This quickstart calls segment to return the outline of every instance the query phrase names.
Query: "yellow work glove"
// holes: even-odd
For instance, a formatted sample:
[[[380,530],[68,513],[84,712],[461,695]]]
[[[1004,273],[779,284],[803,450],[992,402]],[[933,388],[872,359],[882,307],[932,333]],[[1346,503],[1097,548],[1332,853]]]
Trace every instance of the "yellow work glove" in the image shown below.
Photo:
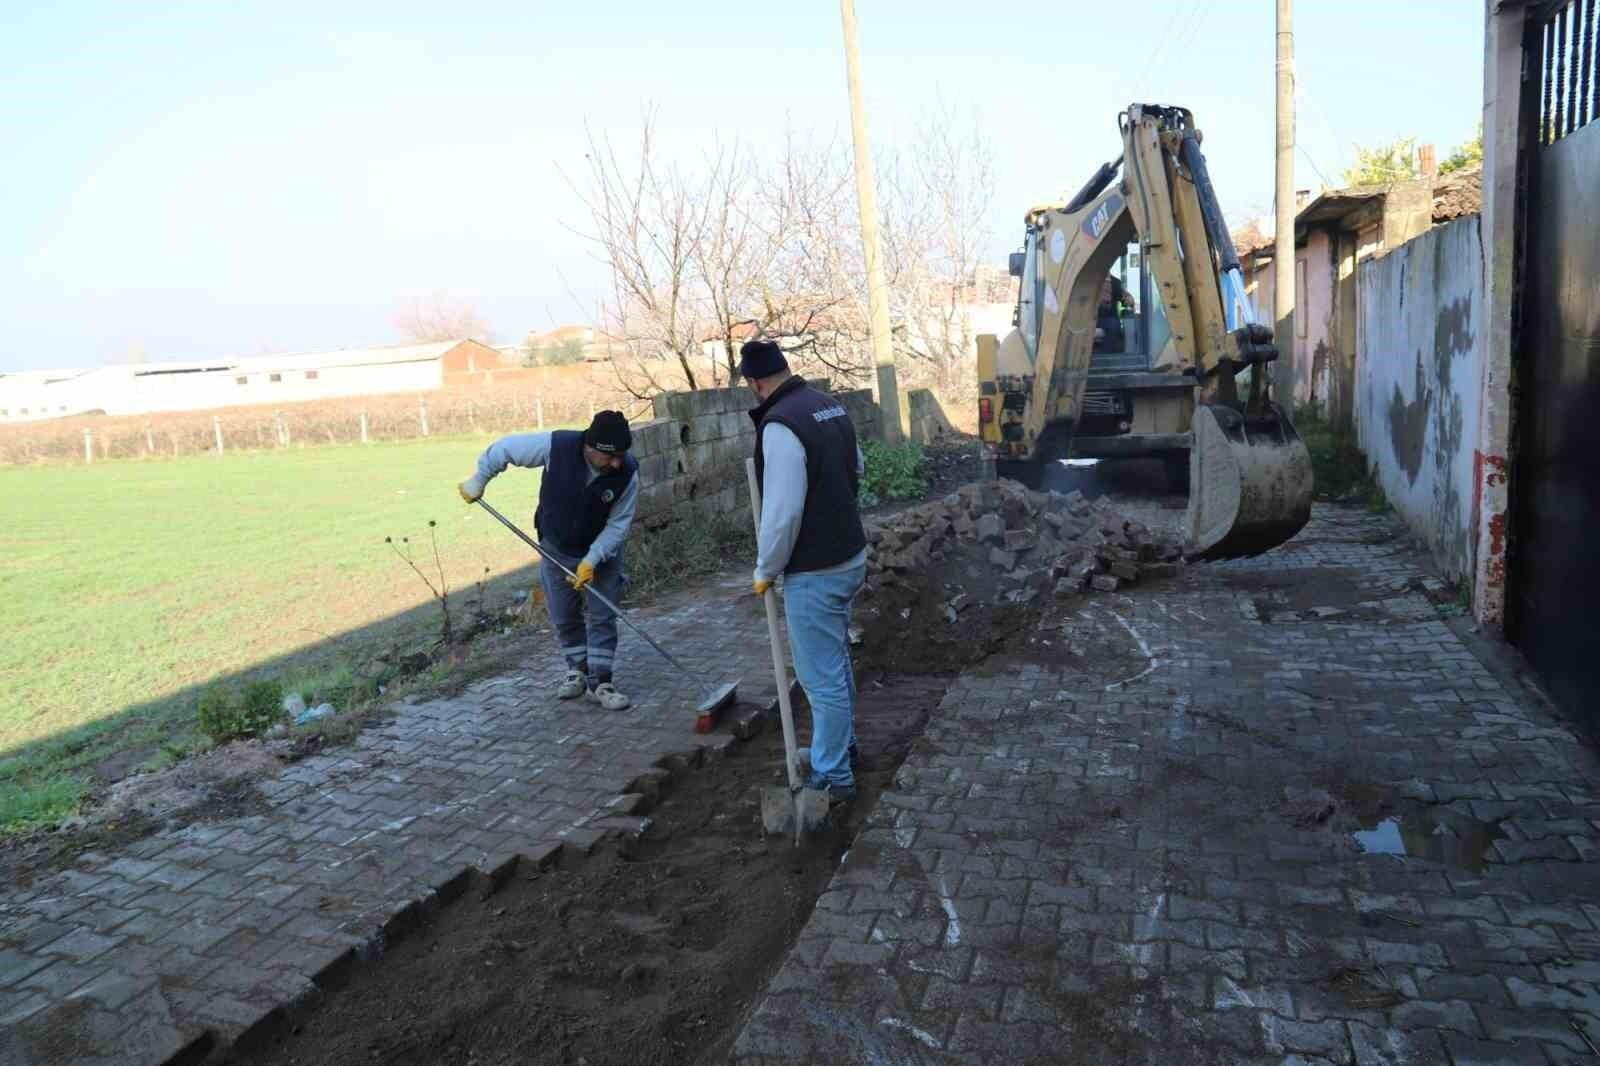
[[[763,597],[771,588],[773,582],[769,579],[763,579],[757,578],[753,580],[753,589],[754,593],[758,598]]]
[[[463,500],[469,504],[475,502],[482,496],[483,488],[477,482],[476,478],[470,478],[458,484],[458,491]]]
[[[575,574],[567,579],[569,584],[575,589],[580,591],[593,582],[595,575],[595,567],[586,560],[580,562],[576,568]]]

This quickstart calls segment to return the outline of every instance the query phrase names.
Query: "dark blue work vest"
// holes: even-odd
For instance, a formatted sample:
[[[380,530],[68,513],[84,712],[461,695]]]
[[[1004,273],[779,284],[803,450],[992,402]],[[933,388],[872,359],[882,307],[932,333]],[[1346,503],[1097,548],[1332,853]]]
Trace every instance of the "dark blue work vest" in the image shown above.
[[[857,438],[849,416],[835,398],[808,387],[803,379],[796,375],[783,383],[767,400],[750,413],[757,426],[755,461],[758,483],[764,485],[763,426],[773,421],[789,428],[803,445],[806,457],[807,489],[801,525],[786,572],[799,573],[826,569],[846,562],[865,549],[866,540],[858,508]]]
[[[569,556],[582,557],[605,527],[612,508],[637,473],[638,463],[631,455],[625,455],[623,471],[603,473],[591,482],[587,480],[591,470],[584,456],[582,434],[578,431],[556,431],[551,434],[551,450],[541,481],[535,527],[540,541]]]

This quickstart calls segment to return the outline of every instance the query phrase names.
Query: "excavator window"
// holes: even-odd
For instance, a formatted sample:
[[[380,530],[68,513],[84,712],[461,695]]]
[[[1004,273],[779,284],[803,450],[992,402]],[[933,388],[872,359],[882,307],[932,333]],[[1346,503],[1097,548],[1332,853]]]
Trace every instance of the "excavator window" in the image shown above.
[[[1153,277],[1145,268],[1145,256],[1139,242],[1130,242],[1111,268],[1102,283],[1091,366],[1092,370],[1108,372],[1135,372],[1148,370],[1171,359],[1171,331]]]
[[[1146,302],[1141,251],[1137,241],[1128,244],[1101,282],[1091,369],[1115,372],[1146,369],[1147,338],[1145,317],[1139,313]]]

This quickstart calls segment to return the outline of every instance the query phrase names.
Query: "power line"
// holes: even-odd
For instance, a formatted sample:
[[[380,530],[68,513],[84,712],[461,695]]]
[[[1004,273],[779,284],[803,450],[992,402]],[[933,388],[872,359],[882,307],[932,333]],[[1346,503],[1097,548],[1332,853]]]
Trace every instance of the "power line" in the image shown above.
[[[1326,176],[1321,170],[1312,156],[1303,144],[1297,143],[1296,148],[1305,158],[1312,168],[1318,175],[1324,187],[1332,187]]]
[[[1185,23],[1193,24],[1195,14],[1208,0],[1194,0],[1187,12],[1181,17],[1177,16],[1178,9],[1182,4],[1182,0],[1174,0],[1173,16],[1168,19],[1167,31],[1163,34],[1159,47],[1150,55],[1137,83],[1143,85],[1151,71],[1157,67],[1157,60],[1164,57],[1168,46],[1172,41],[1180,39],[1183,35],[1178,32],[1178,25]]]

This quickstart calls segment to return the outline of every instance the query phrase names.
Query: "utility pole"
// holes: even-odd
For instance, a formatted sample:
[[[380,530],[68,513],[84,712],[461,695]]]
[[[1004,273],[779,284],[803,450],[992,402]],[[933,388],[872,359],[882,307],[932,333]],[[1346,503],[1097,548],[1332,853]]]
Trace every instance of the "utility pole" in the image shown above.
[[[874,178],[862,93],[854,0],[841,0],[841,5],[853,139],[854,166],[868,286],[871,346],[876,365],[883,440],[892,444],[902,442],[901,413],[878,228],[879,221]]]
[[[1295,311],[1295,242],[1294,235],[1296,208],[1293,163],[1295,133],[1292,10],[1292,0],[1277,0],[1276,17],[1276,169],[1274,279],[1274,331],[1279,357],[1274,375],[1276,402],[1291,410],[1294,404],[1296,371],[1293,315]]]

